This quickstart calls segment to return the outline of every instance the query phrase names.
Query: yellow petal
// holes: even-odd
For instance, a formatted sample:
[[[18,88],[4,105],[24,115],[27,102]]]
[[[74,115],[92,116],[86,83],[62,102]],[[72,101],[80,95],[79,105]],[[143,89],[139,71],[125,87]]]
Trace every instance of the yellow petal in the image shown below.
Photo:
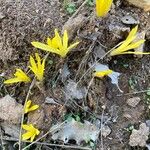
[[[9,79],[5,81],[4,80],[4,84],[10,84],[15,83],[23,81],[22,80],[18,78],[11,78],[13,79]]]
[[[29,139],[34,135],[30,132],[27,132],[22,135],[22,140],[26,140]]]
[[[132,29],[129,34],[127,38],[127,40],[134,36],[136,36],[136,34],[138,30],[138,25]]]
[[[20,82],[29,82],[32,80],[25,74],[27,73],[25,73],[20,69],[16,69],[16,71],[14,75],[15,75],[15,78],[7,79],[9,80],[4,81],[4,84],[8,84]]]
[[[124,51],[125,51],[137,48],[146,41],[144,40],[140,40],[134,43],[132,43],[125,48]]]
[[[32,45],[37,48],[50,52],[54,53],[60,55],[59,53],[61,52],[57,49],[52,47],[51,47],[48,45],[38,42],[32,42]]]
[[[19,78],[23,80],[22,81],[30,82],[30,78],[27,76],[25,72],[24,72],[20,69],[16,69],[16,73],[14,75]]]
[[[125,47],[126,48],[120,49],[119,48],[117,50],[114,50],[110,53],[110,56],[121,55],[121,54],[128,54],[126,53],[128,50],[135,49],[135,48],[138,48],[141,44],[143,44],[145,40],[139,40],[139,41],[137,41],[137,42],[133,43]],[[130,54],[133,53],[132,51]],[[129,54],[129,53],[128,53]]]
[[[37,128],[36,130],[36,135],[39,135],[40,133],[40,132]]]
[[[62,40],[59,34],[57,29],[55,29],[55,36],[58,46],[60,50],[63,48],[62,44]]]
[[[30,107],[32,102],[31,100],[28,100],[26,104],[27,107]]]
[[[64,31],[63,40],[63,49],[66,50],[67,50],[68,44],[68,35],[66,30]]]
[[[73,48],[77,46],[80,42],[75,42],[77,43],[72,44],[68,47],[68,51],[69,51]]]
[[[33,134],[30,140],[30,142],[34,142],[33,141],[36,135],[34,134]]]
[[[22,125],[22,128],[25,130],[30,131],[31,129],[31,124],[27,125],[23,124],[25,125]]]
[[[25,110],[25,114],[29,112],[29,108],[31,105],[31,100],[28,100],[26,104],[25,108],[24,112]]]
[[[110,8],[112,4],[113,0],[106,0],[108,1],[104,0],[96,0],[96,13],[98,17],[101,17],[106,16],[106,15],[110,9]]]
[[[118,48],[123,49],[124,48],[129,44],[136,38],[136,34],[138,29],[138,26],[137,26],[133,28],[130,32],[128,36],[124,42],[122,43],[124,44],[120,44],[122,45]]]
[[[129,54],[142,55],[146,55],[150,54],[150,52],[134,52],[130,51],[132,52],[128,51],[130,52],[125,52],[121,54]]]
[[[33,71],[36,72],[37,72],[37,66],[35,61],[33,57],[31,55],[30,58],[30,62],[31,66],[29,68]],[[31,68],[32,68],[33,69],[31,69]]]
[[[35,55],[37,62],[37,66],[39,67],[37,67],[40,71],[41,67],[41,59],[38,53],[35,53]]]
[[[95,77],[99,77],[102,78],[105,76],[107,76],[113,72],[112,70],[108,69],[109,70],[99,71],[95,72],[94,75]]]
[[[128,36],[125,41],[123,41],[121,45],[117,48],[113,50],[110,52],[110,56],[121,55],[119,54],[123,53],[129,49],[131,49],[133,45],[132,43],[129,47],[129,45],[132,41],[133,43],[133,41],[136,37],[137,29],[138,31],[138,26],[137,26],[133,28],[130,32]]]
[[[39,108],[39,105],[34,105],[30,107],[28,111],[29,112],[33,111]]]
[[[52,42],[50,38],[47,38],[47,43],[50,47],[52,44]]]

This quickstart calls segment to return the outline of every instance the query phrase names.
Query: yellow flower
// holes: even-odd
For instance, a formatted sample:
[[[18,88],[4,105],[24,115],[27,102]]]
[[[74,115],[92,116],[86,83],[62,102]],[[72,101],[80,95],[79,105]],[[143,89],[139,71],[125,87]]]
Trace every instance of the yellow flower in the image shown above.
[[[37,48],[50,52],[57,54],[64,58],[70,50],[79,44],[79,42],[77,42],[68,46],[68,35],[66,30],[64,31],[63,38],[61,38],[59,34],[57,29],[55,29],[55,34],[54,38],[50,39],[51,38],[47,38],[47,44],[44,44],[40,42],[31,42],[32,45]]]
[[[44,62],[42,62],[40,57],[38,53],[35,53],[36,62],[32,56],[30,56],[30,65],[32,65],[28,67],[33,71],[33,72],[39,81],[42,81],[43,79],[45,67],[45,59],[42,61]]]
[[[96,13],[98,17],[102,17],[106,16],[106,15],[110,9],[110,8],[112,4],[113,0],[96,0]]]
[[[94,77],[104,78],[102,77],[107,76],[113,73],[113,71],[109,69],[108,70],[98,71],[97,70],[94,74]]]
[[[39,108],[39,105],[35,105],[31,106],[32,102],[31,100],[28,100],[25,107],[25,113],[27,113],[35,110]]]
[[[138,26],[137,26],[133,28],[129,34],[125,41],[123,41],[121,45],[117,48],[113,50],[110,52],[110,56],[112,56],[124,54],[137,54],[135,55],[142,54],[150,54],[149,52],[146,53],[142,52],[128,51],[136,48],[137,48],[146,41],[144,40],[139,40],[135,42],[133,41],[136,39],[137,29],[138,31]]]
[[[16,69],[16,71],[14,75],[15,77],[7,80],[3,82],[6,84],[8,84],[20,82],[29,82],[32,80],[26,75],[25,71],[24,73],[21,69]]]
[[[40,131],[37,129],[31,124],[27,125],[22,125],[22,127],[25,131],[26,130],[28,131],[22,135],[22,140],[26,140],[30,139],[30,142],[34,142],[33,141],[36,135],[39,135]]]

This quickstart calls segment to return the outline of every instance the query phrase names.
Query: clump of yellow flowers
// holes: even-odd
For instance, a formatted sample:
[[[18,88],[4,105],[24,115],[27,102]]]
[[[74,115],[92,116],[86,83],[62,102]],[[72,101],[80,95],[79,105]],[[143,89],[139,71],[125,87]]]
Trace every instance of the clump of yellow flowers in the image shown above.
[[[143,53],[145,52],[130,51],[133,49],[137,48],[146,41],[144,40],[139,40],[135,42],[134,40],[136,39],[137,34],[138,26],[137,26],[133,28],[129,34],[125,41],[121,42],[122,43],[118,45],[120,45],[118,48],[114,49],[110,52],[110,56],[120,55],[125,54],[136,54],[134,55],[143,54],[150,54],[149,52],[145,53],[147,52]]]
[[[25,106],[25,111],[24,109],[25,114],[35,110],[39,108],[39,105],[32,105],[32,101],[30,100],[28,100]]]
[[[45,64],[45,59],[43,59],[43,62],[41,59],[38,53],[36,53],[35,56],[36,59],[34,59],[31,55],[30,58],[30,65],[29,67],[33,72],[39,81],[42,81],[44,76]],[[6,84],[10,84],[20,82],[31,82],[31,81],[30,77],[26,76],[28,75],[20,69],[16,69],[16,73],[13,75],[16,77],[7,80],[3,82]]]
[[[22,128],[27,131],[27,132],[22,135],[22,140],[26,140],[30,139],[30,142],[34,142],[33,141],[35,137],[36,136],[40,134],[40,131],[37,129],[31,124],[27,125],[22,125]]]
[[[30,82],[31,81],[30,77],[28,77],[26,73],[20,69],[16,69],[16,71],[14,75],[15,77],[7,80],[3,82],[5,83],[3,84],[10,84],[20,82]]]
[[[60,55],[62,58],[66,57],[66,56],[70,50],[79,44],[79,42],[75,42],[73,45],[72,43],[69,47],[68,42],[69,40],[67,30],[64,31],[63,37],[60,36],[57,29],[55,29],[55,34],[54,38],[50,39],[51,38],[47,38],[47,44],[46,44],[39,42],[31,42],[31,44],[35,47],[43,50],[46,51]]]
[[[55,29],[55,35],[53,39],[47,38],[47,44],[39,43],[41,42],[32,42],[32,45],[43,50],[57,54],[64,58],[72,48],[73,48],[79,44],[79,42],[74,43],[69,46],[68,43],[69,40],[68,35],[66,30],[65,29],[62,39],[60,36],[57,29]],[[46,59],[41,59],[41,58],[38,53],[35,53],[35,59],[34,57],[30,55],[30,61],[29,59],[30,65],[28,66],[29,70],[29,74],[31,70],[32,71],[38,81],[42,82],[44,77],[45,63]],[[16,71],[14,75],[16,77],[4,81],[5,84],[11,84],[19,82],[23,82],[28,83],[26,82],[31,82],[31,78],[25,72],[20,69],[16,69]],[[31,143],[34,140],[35,136],[39,135],[40,131],[33,126],[32,124],[26,125],[25,124],[21,126],[25,130],[27,130],[27,132],[22,135],[22,140],[26,140],[30,139]],[[26,114],[39,108],[39,105],[32,105],[32,101],[31,100],[27,100],[29,101],[25,102],[24,110],[24,114]]]
[[[43,59],[43,62],[41,59],[38,53],[35,53],[35,58],[37,59],[34,59],[31,55],[30,58],[30,66],[29,67],[35,75],[39,81],[42,81],[44,76],[45,64],[45,59]]]

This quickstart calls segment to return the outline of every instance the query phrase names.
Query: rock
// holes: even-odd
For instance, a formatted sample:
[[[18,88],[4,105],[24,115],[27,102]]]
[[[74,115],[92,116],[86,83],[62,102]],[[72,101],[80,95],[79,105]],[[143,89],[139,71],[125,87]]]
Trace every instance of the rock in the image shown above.
[[[139,24],[139,20],[138,20],[132,16],[131,15],[127,15],[123,17],[122,16],[121,21],[125,24],[130,25],[134,25]]]
[[[5,18],[5,16],[1,11],[0,13],[0,20],[4,18]]]
[[[146,11],[150,11],[150,0],[127,0],[128,2],[136,6],[145,10]]]
[[[20,127],[16,125],[7,123],[8,122],[3,122],[2,121],[1,126],[3,130],[5,135],[8,135],[12,137],[13,138],[17,138],[18,140],[19,135]]]
[[[132,107],[136,107],[141,100],[140,97],[135,97],[131,98],[127,100],[127,104]]]
[[[103,126],[102,129],[101,133],[103,137],[105,137],[106,138],[111,132],[111,128],[110,130],[109,126]]]
[[[45,99],[45,103],[48,104],[57,104],[60,105],[56,102],[55,101],[53,98],[47,97]]]
[[[139,146],[143,147],[146,146],[146,142],[148,139],[149,131],[149,127],[147,127],[145,123],[141,123],[139,129],[139,130],[134,129],[132,130],[132,134],[130,135],[129,144],[131,146]]]
[[[140,40],[145,40],[145,37],[146,33],[144,30],[143,32],[137,33],[136,39],[133,41],[136,42]],[[134,49],[136,53],[137,52],[143,52],[144,50],[144,46],[145,44],[144,43],[142,44],[137,48]],[[144,55],[140,54],[142,55],[136,55],[136,57],[140,58]]]
[[[69,34],[69,37],[72,38],[73,38],[73,34],[83,26],[83,25],[86,21],[86,17],[85,17],[81,14],[80,13],[77,17],[70,19],[64,24],[63,29],[63,30],[67,30]]]
[[[20,124],[22,115],[23,106],[20,104],[16,102],[16,100],[11,97],[12,96],[7,95],[6,96],[0,99],[0,119],[5,120],[3,121],[11,122],[13,124]]]
[[[150,120],[146,120],[146,124],[150,129]]]

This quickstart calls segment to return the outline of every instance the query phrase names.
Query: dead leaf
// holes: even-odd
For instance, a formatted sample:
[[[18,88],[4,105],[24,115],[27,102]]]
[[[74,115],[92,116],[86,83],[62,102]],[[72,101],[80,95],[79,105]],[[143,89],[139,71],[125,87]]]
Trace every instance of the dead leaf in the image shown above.
[[[78,145],[80,145],[82,141],[89,142],[87,141],[93,140],[91,141],[96,141],[98,137],[100,131],[99,128],[98,128],[94,125],[87,121],[83,122],[85,123],[78,122],[73,119],[70,121],[66,121],[64,125],[62,126],[61,126],[55,130],[52,134],[52,139],[55,140],[60,140],[64,142],[64,143],[68,143],[68,141],[72,139],[73,140],[75,140]],[[60,125],[56,125],[54,126],[52,127],[54,128],[58,126]]]

